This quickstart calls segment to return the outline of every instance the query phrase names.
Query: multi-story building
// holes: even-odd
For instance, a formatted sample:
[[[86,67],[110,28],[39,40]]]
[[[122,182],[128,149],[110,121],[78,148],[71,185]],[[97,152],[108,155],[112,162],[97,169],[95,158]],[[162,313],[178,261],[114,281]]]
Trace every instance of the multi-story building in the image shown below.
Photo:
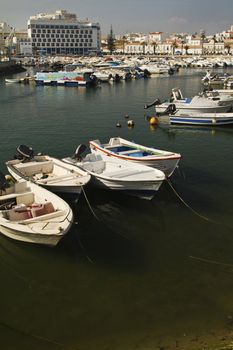
[[[6,23],[4,22],[2,23],[0,23],[0,55],[4,55],[6,52],[6,47],[9,46],[9,42],[12,37],[13,34],[15,29]]]
[[[100,36],[100,27],[99,23],[92,23],[87,20],[85,21],[79,21],[75,14],[71,14],[64,10],[59,10],[52,14],[40,14],[30,17],[28,24],[28,35],[32,42],[32,48],[33,52],[52,54],[79,54],[84,55],[93,52],[99,52],[101,39]]]

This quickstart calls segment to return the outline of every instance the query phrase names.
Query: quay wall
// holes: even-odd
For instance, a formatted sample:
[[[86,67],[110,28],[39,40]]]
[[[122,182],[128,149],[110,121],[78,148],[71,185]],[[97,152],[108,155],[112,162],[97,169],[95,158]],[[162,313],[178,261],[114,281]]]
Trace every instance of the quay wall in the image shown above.
[[[17,73],[25,71],[25,67],[24,69],[21,65],[17,64],[13,61],[1,61],[0,64],[0,75]]]

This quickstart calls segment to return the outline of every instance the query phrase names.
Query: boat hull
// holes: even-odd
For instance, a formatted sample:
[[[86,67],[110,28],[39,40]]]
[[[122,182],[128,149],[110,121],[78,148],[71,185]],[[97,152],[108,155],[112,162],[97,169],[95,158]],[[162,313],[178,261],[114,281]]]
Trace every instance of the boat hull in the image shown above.
[[[233,125],[233,117],[229,118],[230,117],[223,118],[225,117],[219,117],[215,116],[211,117],[201,117],[195,116],[197,117],[191,116],[170,116],[170,118],[169,119],[171,124],[182,124],[191,125],[210,126],[216,126]]]
[[[48,234],[47,233],[46,238],[44,234],[35,233],[31,232],[30,233],[22,231],[23,227],[22,226],[22,230],[18,230],[11,228],[6,225],[4,225],[0,224],[0,232],[7,237],[15,240],[24,242],[28,243],[32,243],[44,245],[49,246],[56,246],[63,237],[68,231],[70,228],[71,223],[67,228],[67,230],[63,231],[61,235],[55,234]]]
[[[136,151],[138,150],[137,156],[130,155],[130,150],[129,155],[121,154],[121,152],[116,152],[118,151],[117,147],[113,147],[112,150],[108,149],[94,141],[90,141],[90,146],[92,153],[96,152],[102,154],[114,157],[120,159],[125,160],[155,168],[164,172],[166,177],[170,177],[173,173],[177,167],[181,157],[180,154],[157,150],[147,147],[136,144],[126,140],[125,140],[120,144],[124,147],[125,146],[130,147]],[[161,152],[161,156],[153,156],[152,152],[157,152]],[[151,155],[149,156],[140,156],[140,152],[142,154],[145,152]],[[162,153],[167,153],[167,155],[162,156]],[[116,151],[114,152],[114,148]],[[119,139],[122,140],[124,139]]]
[[[13,190],[5,191],[0,196],[0,201],[2,210],[0,212],[0,232],[9,238],[19,241],[30,243],[41,244],[50,246],[54,246],[68,233],[73,221],[73,212],[67,203],[62,199],[56,195],[30,182],[25,182],[21,180],[21,181],[14,185]],[[20,211],[16,211],[14,202],[19,206],[22,205],[24,209],[23,213],[30,212],[30,215],[26,215],[21,216]],[[35,214],[35,209],[33,209],[33,203],[41,203],[41,208],[36,210],[42,210],[42,212]],[[43,205],[50,204],[54,210],[47,211],[43,209]],[[9,203],[9,200],[13,202],[13,207],[4,207],[5,203]]]
[[[181,112],[184,113],[224,113],[229,112],[232,110],[232,106],[230,105],[225,105],[213,107],[198,107],[186,106],[182,106],[176,105],[176,109]],[[170,104],[171,106],[171,103],[167,103],[169,104],[157,105],[155,108],[156,112],[159,113],[164,113],[167,109]]]

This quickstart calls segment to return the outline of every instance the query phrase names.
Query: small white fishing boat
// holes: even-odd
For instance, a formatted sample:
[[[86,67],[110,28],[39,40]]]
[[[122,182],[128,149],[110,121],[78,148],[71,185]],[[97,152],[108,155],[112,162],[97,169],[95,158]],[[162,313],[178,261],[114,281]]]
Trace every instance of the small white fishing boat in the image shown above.
[[[90,180],[90,175],[83,170],[69,164],[65,164],[61,160],[45,155],[34,155],[34,151],[29,147],[22,145],[17,148],[16,158],[5,163],[10,174],[17,180],[21,178],[32,181],[55,193],[69,193],[77,195],[81,193],[82,189]]]
[[[131,161],[158,169],[164,172],[167,177],[171,176],[180,161],[181,155],[177,153],[162,150],[144,146],[124,139],[119,137],[110,138],[109,143],[102,143],[98,140],[90,141],[90,148],[92,153],[95,152],[118,158],[119,159]]]
[[[232,125],[233,123],[233,113],[186,113],[177,111],[176,113],[169,116],[170,123],[173,124],[181,124],[194,125],[215,126],[221,126]]]
[[[172,108],[187,113],[193,112],[198,113],[224,113],[232,111],[232,100],[230,97],[226,99],[226,97],[220,97],[216,99],[203,93],[195,96],[192,98],[184,98],[180,90],[176,88],[172,90],[171,98],[169,100],[162,103],[157,99],[153,103],[149,105],[145,105],[145,109],[150,108],[148,107],[155,106],[156,113],[165,113],[169,114]]]
[[[83,159],[80,159],[80,148],[84,145],[80,145],[75,153],[73,157],[64,158],[63,161],[81,168],[92,176],[92,180],[93,184],[99,187],[107,189],[122,191],[135,196],[146,199],[152,199],[165,179],[165,175],[162,171],[143,165],[125,161],[114,157],[110,157],[103,155],[91,153],[86,155]]]
[[[6,83],[11,84],[20,83],[21,81],[21,79],[15,79],[11,78],[13,79],[7,79],[6,77],[5,82]]]
[[[64,236],[69,230],[73,220],[73,214],[71,209],[65,201],[56,195],[37,185],[31,182],[22,180],[22,179],[18,182],[14,182],[10,176],[4,177],[1,173],[0,180],[0,232],[8,237],[19,241],[42,244],[51,246],[55,246]]]

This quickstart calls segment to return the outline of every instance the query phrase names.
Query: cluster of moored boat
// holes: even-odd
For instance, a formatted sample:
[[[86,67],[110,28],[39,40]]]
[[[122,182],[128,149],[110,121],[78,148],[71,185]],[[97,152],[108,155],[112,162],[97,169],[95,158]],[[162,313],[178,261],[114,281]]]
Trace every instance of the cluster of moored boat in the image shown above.
[[[181,155],[177,153],[160,150],[140,145],[123,139],[119,137],[114,137],[104,144],[98,140],[90,141],[90,153],[86,153],[86,146],[80,145],[73,156],[64,158],[60,160],[47,155],[35,154],[32,148],[22,145],[18,146],[14,159],[7,161],[6,165],[10,175],[0,174],[0,232],[9,237],[20,241],[44,244],[52,246],[56,245],[69,230],[73,221],[73,213],[68,203],[57,195],[64,193],[70,193],[78,197],[89,182],[98,187],[118,191],[146,199],[152,199],[166,178],[171,176],[178,165]]]
[[[155,105],[155,110],[158,115],[168,115],[171,124],[203,125],[211,126],[228,125],[233,124],[233,115],[232,111],[233,107],[233,95],[232,91],[224,90],[207,90],[191,98],[184,98],[180,89],[174,88],[172,91],[170,99],[162,102],[158,99],[149,105],[145,105],[145,109]]]

